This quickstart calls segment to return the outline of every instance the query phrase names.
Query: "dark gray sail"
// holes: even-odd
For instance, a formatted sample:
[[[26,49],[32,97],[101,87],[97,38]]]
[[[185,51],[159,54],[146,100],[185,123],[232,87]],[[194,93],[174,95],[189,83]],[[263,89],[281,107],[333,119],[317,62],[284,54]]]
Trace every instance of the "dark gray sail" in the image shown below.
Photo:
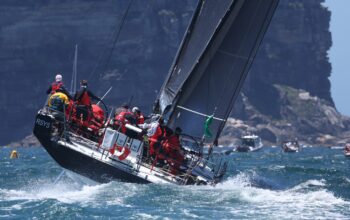
[[[214,115],[214,119],[210,126],[212,137],[207,137],[205,142],[213,142],[218,138],[223,128],[254,58],[276,8],[279,0],[203,0],[199,4],[187,33],[168,76],[160,92],[159,99],[160,108],[163,114],[167,113],[169,126],[173,128],[177,126],[181,127],[184,133],[201,138],[204,133],[204,123],[208,116]],[[170,108],[169,112],[164,111]]]

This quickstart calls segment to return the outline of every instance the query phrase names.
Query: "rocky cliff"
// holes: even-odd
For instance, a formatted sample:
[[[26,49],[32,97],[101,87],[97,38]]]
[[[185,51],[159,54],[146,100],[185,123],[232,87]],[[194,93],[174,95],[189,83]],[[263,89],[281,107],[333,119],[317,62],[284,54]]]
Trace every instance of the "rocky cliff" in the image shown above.
[[[0,144],[5,144],[30,134],[36,112],[46,101],[45,91],[56,73],[62,73],[68,86],[71,76],[74,45],[79,44],[78,67],[79,79],[89,79],[92,90],[100,96],[112,85],[113,89],[105,102],[115,106],[132,99],[133,104],[137,105],[149,112],[157,92],[163,81],[187,26],[197,1],[193,0],[181,1],[162,0],[147,2],[136,0],[129,6],[130,1],[110,0],[93,1],[83,0],[66,1],[54,0],[43,2],[36,1],[2,0],[0,4],[0,59],[1,63],[0,74],[1,97],[0,116]],[[244,86],[241,97],[235,106],[233,116],[246,124],[257,125],[261,122],[267,124],[282,123],[300,126],[292,122],[298,118],[300,112],[286,112],[285,101],[281,88],[301,89],[312,97],[322,99],[330,108],[334,107],[330,92],[330,84],[329,79],[331,67],[326,54],[331,45],[331,36],[329,31],[330,11],[322,6],[322,0],[283,0],[280,4]],[[280,140],[272,128],[269,135],[263,137],[272,143]],[[296,135],[306,130],[312,134],[313,130],[294,128]],[[342,122],[339,133],[347,129],[347,124]],[[228,124],[225,134],[229,134],[233,123]],[[325,128],[320,124],[319,130]]]

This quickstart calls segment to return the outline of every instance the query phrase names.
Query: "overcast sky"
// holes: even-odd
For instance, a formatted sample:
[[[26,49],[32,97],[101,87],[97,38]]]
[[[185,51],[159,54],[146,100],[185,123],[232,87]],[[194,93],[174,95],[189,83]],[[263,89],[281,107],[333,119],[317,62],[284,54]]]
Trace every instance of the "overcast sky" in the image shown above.
[[[333,46],[329,52],[330,59],[332,64],[331,84],[331,88],[332,96],[335,102],[337,109],[343,114],[350,116],[350,48],[350,0],[326,0],[325,6],[329,8],[332,14],[331,19],[331,24],[330,29],[332,33]]]

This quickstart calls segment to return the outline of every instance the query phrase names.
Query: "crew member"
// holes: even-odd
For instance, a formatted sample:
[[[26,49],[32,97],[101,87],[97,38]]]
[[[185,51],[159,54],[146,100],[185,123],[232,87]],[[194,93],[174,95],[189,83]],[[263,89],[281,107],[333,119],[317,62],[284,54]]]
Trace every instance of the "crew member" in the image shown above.
[[[91,91],[87,89],[88,84],[87,80],[82,80],[80,84],[81,84],[81,89],[75,95],[74,99],[78,105],[83,105],[92,107],[91,106],[91,99],[98,101],[102,100],[98,97],[99,96],[94,95]]]
[[[164,130],[164,123],[163,118],[158,115],[156,115],[151,118],[151,122],[138,125],[143,129],[146,129],[149,142],[149,153],[152,158],[156,157],[159,152],[161,144],[161,142],[164,138],[165,131]]]
[[[52,83],[49,87],[46,93],[49,94],[53,94],[58,91],[57,90],[61,89],[61,92],[67,95],[68,97],[68,98],[72,99],[72,98],[69,93],[64,86],[62,79],[62,75],[61,74],[57,74],[55,77],[55,82]]]
[[[173,174],[177,174],[180,166],[183,162],[184,161],[184,157],[183,153],[181,149],[181,144],[179,138],[180,135],[182,131],[180,127],[176,127],[175,132],[173,132],[169,129],[168,128],[164,142],[162,146],[164,154],[165,159],[168,163],[170,166],[170,172]]]
[[[137,125],[136,124],[136,119],[135,115],[131,112],[129,110],[128,105],[124,105],[123,104],[122,109],[118,108],[119,110],[115,112],[114,123],[114,125],[113,123],[115,129],[120,131],[123,133],[128,135],[129,136],[130,135],[134,137],[135,136],[131,131],[130,134],[129,135],[127,134],[127,130],[128,131],[125,126],[127,124]]]
[[[91,103],[91,99],[95,100],[96,101],[100,101],[101,99],[97,96],[95,95],[87,88],[88,84],[87,80],[82,80],[80,84],[81,84],[81,88],[75,95],[74,99],[76,103],[77,107],[77,114],[79,118],[83,117],[82,119],[85,121],[91,113],[92,111]]]
[[[144,124],[145,120],[144,115],[143,115],[138,107],[134,107],[132,110],[132,113],[135,115],[136,119],[136,123],[137,125]]]
[[[58,88],[55,93],[50,96],[48,103],[49,107],[50,107],[55,110],[62,112],[63,112],[63,109],[67,109],[69,105],[69,100],[67,95],[63,92],[62,88]]]

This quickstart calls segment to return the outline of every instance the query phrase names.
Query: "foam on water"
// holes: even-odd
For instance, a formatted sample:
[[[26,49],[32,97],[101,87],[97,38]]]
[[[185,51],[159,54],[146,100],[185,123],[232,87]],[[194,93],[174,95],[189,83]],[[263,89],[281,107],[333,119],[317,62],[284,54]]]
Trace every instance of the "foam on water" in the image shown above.
[[[161,210],[171,213],[173,212],[185,218],[200,218],[194,211],[196,209],[210,209],[213,203],[221,206],[225,213],[230,213],[238,216],[249,217],[256,215],[274,217],[283,219],[295,217],[297,215],[307,217],[312,217],[316,212],[320,214],[320,219],[324,216],[341,219],[345,216],[336,212],[337,206],[347,207],[350,208],[350,203],[340,198],[335,197],[332,193],[324,189],[326,185],[325,180],[311,180],[301,183],[290,189],[276,191],[252,186],[251,179],[257,174],[247,173],[241,173],[215,186],[186,186],[186,187],[166,185],[157,185],[151,184],[147,185],[113,182],[107,184],[87,185],[82,185],[74,183],[59,182],[58,184],[39,184],[15,190],[0,189],[0,200],[13,201],[22,201],[7,208],[7,210],[18,210],[27,206],[28,202],[39,201],[55,200],[61,203],[70,204],[79,204],[84,207],[101,207],[106,206],[133,207],[132,200],[148,200],[141,197],[147,193],[159,191],[149,200],[160,206],[162,203],[174,206],[183,203],[186,198],[192,198],[191,204],[185,204],[183,209],[174,211],[165,206]],[[137,215],[142,219],[148,219],[155,218],[156,215],[138,211]],[[128,199],[130,204],[125,204]],[[186,208],[190,205],[194,207]]]
[[[312,217],[316,212],[320,219],[335,218],[342,219],[346,217],[337,211],[340,206],[350,209],[350,202],[336,196],[332,193],[323,188],[327,183],[323,180],[309,180],[298,185],[290,189],[277,191],[253,187],[251,183],[251,177],[248,175],[243,173],[229,179],[213,188],[212,194],[213,198],[215,197],[216,204],[226,204],[235,199],[240,201],[243,205],[236,206],[231,209],[233,213],[248,217],[263,213],[267,216],[272,216],[284,219],[293,218],[296,216],[303,216],[307,218]],[[249,211],[245,208],[249,206]]]
[[[350,213],[350,198],[348,193],[342,193],[350,189],[350,180],[347,174],[349,161],[343,157],[336,158],[342,153],[324,148],[310,148],[298,154],[281,154],[280,149],[267,148],[265,152],[257,152],[253,154],[237,154],[230,156],[231,160],[235,160],[234,166],[230,166],[227,179],[223,182],[214,186],[177,186],[165,184],[140,184],[124,183],[116,181],[106,184],[99,184],[75,174],[69,173],[55,184],[54,183],[61,169],[40,154],[35,161],[0,161],[7,173],[7,182],[3,182],[0,186],[0,218],[29,218],[34,215],[42,219],[59,217],[68,219],[81,218],[110,218],[119,217],[125,219],[290,219],[349,219]],[[42,165],[45,161],[46,172],[42,172]],[[298,165],[299,169],[290,169]],[[316,159],[322,155],[322,160]]]
[[[344,146],[332,146],[334,147],[330,147],[330,149],[335,150],[344,149]]]
[[[93,200],[95,195],[99,193],[99,191],[105,186],[101,185],[91,186],[86,185],[79,188],[73,185],[61,183],[55,184],[34,185],[15,190],[0,189],[0,198],[3,200],[9,200],[7,201],[16,200],[34,200],[55,199],[64,203],[87,202]]]

